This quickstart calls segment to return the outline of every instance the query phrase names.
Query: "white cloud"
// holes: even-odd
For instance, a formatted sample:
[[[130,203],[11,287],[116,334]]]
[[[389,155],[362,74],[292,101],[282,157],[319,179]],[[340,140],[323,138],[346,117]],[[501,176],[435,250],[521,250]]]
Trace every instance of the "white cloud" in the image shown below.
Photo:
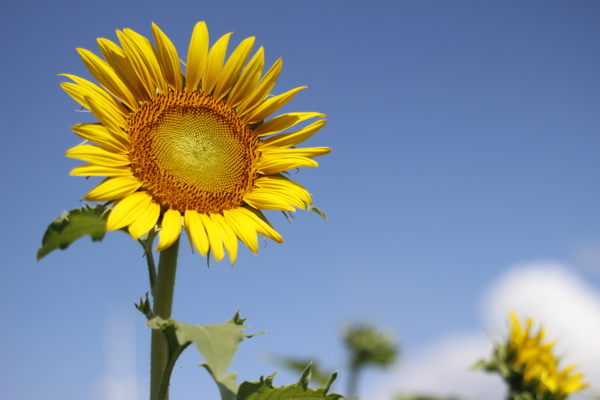
[[[434,343],[425,351],[410,359],[404,360],[403,367],[398,369],[389,381],[379,385],[377,399],[391,399],[399,391],[444,396],[456,395],[471,399],[501,400],[505,392],[504,385],[497,376],[467,370],[475,361],[491,354],[491,343],[483,329],[497,337],[504,337],[507,329],[507,312],[514,309],[522,318],[529,317],[542,323],[549,339],[557,339],[556,349],[559,355],[564,357],[565,366],[570,363],[576,363],[585,374],[585,380],[597,391],[600,387],[600,295],[565,266],[554,262],[537,262],[514,266],[489,289],[482,305],[482,331],[449,335]]]
[[[447,397],[458,396],[466,396],[470,399],[500,400],[503,388],[500,379],[493,375],[469,371],[474,363],[485,356],[491,354],[492,346],[488,338],[480,333],[468,333],[460,335],[456,334],[444,338],[431,346],[425,351],[413,359],[405,360],[389,383],[383,385],[383,390],[372,398],[379,399],[391,399],[398,393],[418,395],[435,395]]]
[[[498,332],[504,332],[498,328],[506,325],[506,314],[508,310],[514,310],[523,317],[530,317],[542,323],[548,338],[556,338],[556,351],[565,358],[565,362],[574,362],[584,368],[589,379],[593,379],[600,387],[600,294],[596,292],[580,278],[560,264],[548,262],[542,262],[517,266],[506,274],[490,291],[484,307],[484,321],[486,326],[493,327]]]

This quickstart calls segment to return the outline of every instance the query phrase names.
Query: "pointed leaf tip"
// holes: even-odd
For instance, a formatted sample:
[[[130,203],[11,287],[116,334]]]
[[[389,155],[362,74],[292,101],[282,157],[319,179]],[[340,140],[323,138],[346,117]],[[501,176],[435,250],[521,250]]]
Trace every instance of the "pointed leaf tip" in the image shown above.
[[[313,389],[308,387],[312,366],[312,362],[305,369],[297,383],[288,386],[274,387],[272,383],[275,376],[274,374],[266,378],[262,377],[256,382],[245,382],[240,385],[236,400],[301,400],[310,399],[339,400],[346,399],[342,395],[336,394],[331,394],[327,395],[327,391],[337,375],[336,373],[332,375],[326,385],[318,389]]]
[[[214,380],[218,387],[221,396],[221,400],[235,400],[237,392],[239,387],[236,382],[237,374],[236,372],[229,373],[221,377],[216,376],[215,374],[208,364],[204,363],[200,364],[200,366],[206,369],[211,376]]]
[[[106,214],[107,207],[103,205],[99,204],[94,207],[87,205],[79,209],[73,209],[68,212],[64,212],[49,225],[42,240],[42,245],[39,249],[37,255],[37,261],[44,257],[49,253],[57,249],[63,250],[67,248],[74,242],[83,236],[89,235],[93,241],[102,241],[106,232]]]
[[[303,371],[299,380],[298,383],[303,389],[303,390],[307,390],[311,378],[312,362],[310,362],[307,367]]]
[[[337,371],[333,373],[332,373],[328,380],[321,388],[322,390],[323,388],[323,393],[326,394],[329,390],[331,386],[336,379],[338,374]]]

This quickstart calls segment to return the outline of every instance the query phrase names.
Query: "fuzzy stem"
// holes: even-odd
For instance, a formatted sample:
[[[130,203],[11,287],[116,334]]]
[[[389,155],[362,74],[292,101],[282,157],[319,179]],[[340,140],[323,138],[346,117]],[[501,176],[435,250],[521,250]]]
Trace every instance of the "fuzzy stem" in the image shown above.
[[[157,276],[153,293],[154,301],[153,310],[155,315],[167,320],[171,317],[177,262],[179,243],[179,238],[174,244],[160,253],[160,257]],[[169,382],[163,382],[166,367],[169,361],[169,348],[168,343],[164,334],[161,330],[152,330],[151,343],[150,396],[150,400],[168,400],[168,388]],[[160,390],[165,384],[167,389]]]
[[[354,400],[358,393],[358,381],[360,369],[360,365],[353,363],[352,364],[349,371],[348,379],[347,394],[349,400]]]

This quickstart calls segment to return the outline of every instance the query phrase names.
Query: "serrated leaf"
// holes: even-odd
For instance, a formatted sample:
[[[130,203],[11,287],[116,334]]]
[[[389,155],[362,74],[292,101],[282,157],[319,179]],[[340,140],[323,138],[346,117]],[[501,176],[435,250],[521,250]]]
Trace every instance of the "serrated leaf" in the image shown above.
[[[173,328],[179,345],[184,345],[188,343],[194,343],[206,362],[202,365],[211,375],[217,384],[223,400],[234,400],[238,387],[235,381],[236,373],[226,373],[243,338],[255,336],[257,334],[245,334],[243,329],[249,327],[244,324],[245,319],[240,318],[238,311],[231,319],[221,324],[191,325],[171,319],[165,320],[159,317],[154,318],[147,322],[147,326],[154,329],[164,329]]]
[[[306,369],[306,366],[312,362],[311,377],[317,384],[325,384],[330,379],[331,373],[324,370],[320,367],[318,363],[305,359],[301,359],[297,358],[274,355],[273,358],[273,362],[283,367],[296,372],[301,373]]]
[[[69,213],[65,212],[51,223],[47,229],[42,240],[42,246],[38,251],[37,256],[37,260],[39,260],[54,250],[59,249],[63,250],[69,247],[69,245],[83,236],[89,235],[93,241],[101,241],[106,233],[106,207],[102,205],[98,205],[94,207],[87,205],[82,208],[70,210]]]
[[[180,344],[188,341],[194,343],[215,376],[220,378],[225,375],[244,336],[244,329],[243,320],[239,319],[239,314],[236,313],[234,317],[222,324],[193,325],[182,323],[176,323],[176,334]]]
[[[326,395],[337,374],[335,372],[325,385],[317,389],[313,389],[308,386],[310,379],[312,365],[310,363],[303,372],[300,379],[297,383],[288,386],[274,387],[273,384],[274,374],[266,378],[262,377],[256,382],[245,382],[240,385],[236,400],[291,400],[320,399],[333,400],[346,399],[342,395],[336,394],[332,394]]]

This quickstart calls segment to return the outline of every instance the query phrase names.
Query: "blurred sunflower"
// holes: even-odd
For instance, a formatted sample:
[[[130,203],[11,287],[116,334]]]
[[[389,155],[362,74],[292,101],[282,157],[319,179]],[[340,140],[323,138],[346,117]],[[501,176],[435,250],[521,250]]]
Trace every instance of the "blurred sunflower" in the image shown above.
[[[566,400],[568,396],[585,388],[589,385],[582,381],[583,373],[574,373],[575,365],[571,365],[561,370],[559,366],[559,360],[552,351],[554,342],[544,342],[545,331],[541,327],[535,335],[532,331],[532,320],[527,318],[525,328],[522,327],[516,314],[511,311],[510,316],[511,323],[510,334],[504,343],[498,343],[495,347],[492,360],[478,362],[475,367],[491,372],[499,373],[503,378],[509,387],[507,400]]]
[[[158,251],[169,248],[179,237],[184,226],[191,244],[205,257],[210,251],[219,262],[227,251],[233,264],[236,260],[239,238],[253,253],[258,251],[257,232],[280,243],[283,239],[269,224],[260,210],[294,211],[311,204],[311,195],[300,185],[282,174],[291,169],[319,165],[312,159],[330,152],[328,147],[295,148],[325,125],[325,115],[314,112],[286,113],[264,121],[306,87],[298,87],[280,95],[269,96],[282,67],[281,58],[263,75],[264,52],[261,46],[248,61],[255,38],[244,39],[225,62],[230,33],[223,36],[210,48],[208,31],[204,21],[195,25],[188,50],[185,73],[181,69],[180,58],[172,42],[156,25],[152,25],[155,46],[146,38],[129,29],[116,32],[121,46],[101,37],[97,42],[104,59],[83,48],[78,51],[89,71],[102,87],[76,76],[63,74],[74,82],[65,82],[60,85],[77,102],[92,112],[99,122],[75,125],[72,130],[87,141],[67,151],[66,156],[89,163],[72,169],[71,176],[105,176],[105,180],[83,197],[90,201],[115,201],[108,218],[107,230],[126,228],[135,240],[157,227],[159,231]],[[299,123],[314,118],[318,120],[293,132],[283,132]]]
[[[532,388],[535,393],[542,394],[546,393],[548,398],[557,399],[564,399],[568,395],[579,391],[588,385],[582,381],[583,373],[572,374],[576,365],[571,365],[560,371],[559,366],[559,361],[552,352],[554,342],[543,343],[545,333],[541,327],[536,335],[531,332],[532,320],[528,317],[525,328],[522,327],[515,313],[510,312],[511,330],[506,347],[507,358],[512,361],[513,367],[521,373],[524,387]]]

